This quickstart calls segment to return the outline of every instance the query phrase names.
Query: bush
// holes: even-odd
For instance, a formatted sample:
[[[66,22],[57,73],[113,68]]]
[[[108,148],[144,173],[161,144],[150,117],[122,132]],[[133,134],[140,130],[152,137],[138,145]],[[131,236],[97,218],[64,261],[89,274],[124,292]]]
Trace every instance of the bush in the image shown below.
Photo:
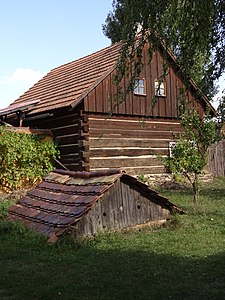
[[[3,190],[10,190],[28,187],[36,183],[46,174],[53,170],[54,159],[58,157],[59,153],[55,146],[53,141],[48,140],[43,136],[31,134],[18,133],[7,130],[4,126],[0,126],[0,185]]]

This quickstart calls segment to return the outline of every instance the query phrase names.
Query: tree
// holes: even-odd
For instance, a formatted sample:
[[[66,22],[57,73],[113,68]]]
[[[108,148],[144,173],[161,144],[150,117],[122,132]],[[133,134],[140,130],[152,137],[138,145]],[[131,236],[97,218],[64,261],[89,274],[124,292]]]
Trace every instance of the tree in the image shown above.
[[[219,99],[219,104],[217,109],[218,121],[220,124],[224,124],[225,120],[225,91],[224,89],[223,94]]]
[[[168,169],[173,173],[177,173],[181,174],[191,183],[194,197],[194,202],[196,206],[198,202],[198,178],[207,164],[208,158],[208,148],[214,143],[220,140],[220,131],[216,121],[211,118],[207,116],[202,119],[201,120],[196,110],[192,110],[183,114],[181,123],[184,129],[184,131],[180,136],[175,146],[172,150],[172,156],[170,157],[163,158],[163,161]]]
[[[139,64],[136,61],[134,69],[134,77],[139,75],[141,68],[141,50],[145,43],[149,42],[152,46],[152,52],[156,50],[163,40],[165,47],[172,50],[176,56],[178,62],[187,77],[191,76],[206,95],[212,97],[215,92],[215,80],[219,78],[224,71],[225,67],[225,4],[224,0],[204,0],[200,1],[194,0],[161,0],[157,1],[149,0],[113,0],[113,11],[108,14],[103,30],[104,34],[111,39],[112,43],[123,40],[124,44],[117,73],[116,81],[119,82],[123,76],[129,73],[125,66],[121,67],[125,62],[129,61],[133,62],[135,57],[138,58]],[[134,44],[138,33],[139,37],[139,43]],[[151,52],[149,57],[151,61]]]

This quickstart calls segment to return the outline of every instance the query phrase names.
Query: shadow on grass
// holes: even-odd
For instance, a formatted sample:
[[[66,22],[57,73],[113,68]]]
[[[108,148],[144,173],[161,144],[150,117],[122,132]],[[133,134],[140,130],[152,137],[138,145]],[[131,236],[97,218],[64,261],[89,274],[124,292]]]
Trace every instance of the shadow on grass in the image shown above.
[[[202,258],[188,257],[182,257],[165,254],[157,254],[154,250],[150,251],[139,250],[135,251],[128,251],[116,246],[112,249],[98,249],[94,243],[84,245],[82,244],[50,246],[43,243],[43,248],[36,244],[18,242],[13,244],[5,243],[5,253],[1,248],[0,255],[1,268],[0,283],[0,289],[6,290],[17,299],[99,299],[181,299],[225,299],[225,253]]]

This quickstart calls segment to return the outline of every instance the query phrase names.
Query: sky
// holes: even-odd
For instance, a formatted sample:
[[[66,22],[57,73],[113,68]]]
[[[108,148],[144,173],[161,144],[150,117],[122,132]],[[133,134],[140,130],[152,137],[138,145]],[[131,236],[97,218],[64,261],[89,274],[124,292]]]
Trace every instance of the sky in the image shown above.
[[[61,65],[77,59],[110,45],[110,40],[103,35],[102,27],[109,11],[112,10],[112,0],[82,0],[84,1],[73,0],[0,0],[0,41],[1,45],[0,66],[0,109],[6,107],[15,100],[52,69]],[[221,80],[220,85],[225,87],[224,80]]]
[[[68,62],[72,61],[110,45],[110,40],[103,35],[102,27],[109,11],[112,10],[112,0],[82,0],[84,1],[71,0],[0,0],[0,37],[1,41],[0,60],[0,108],[4,108],[15,100],[52,69]]]

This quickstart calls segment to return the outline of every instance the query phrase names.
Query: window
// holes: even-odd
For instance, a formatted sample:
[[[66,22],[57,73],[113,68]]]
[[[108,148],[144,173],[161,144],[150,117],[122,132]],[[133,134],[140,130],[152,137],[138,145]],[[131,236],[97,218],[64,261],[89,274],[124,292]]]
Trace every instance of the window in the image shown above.
[[[173,157],[173,153],[172,155],[173,150],[176,146],[177,142],[173,141],[171,142],[169,142],[169,157]]]
[[[158,80],[155,80],[155,96],[166,96],[166,84],[165,82],[161,82],[160,85]]]
[[[134,90],[134,94],[145,95],[146,95],[146,88],[145,79],[137,79],[139,80],[135,80]]]

